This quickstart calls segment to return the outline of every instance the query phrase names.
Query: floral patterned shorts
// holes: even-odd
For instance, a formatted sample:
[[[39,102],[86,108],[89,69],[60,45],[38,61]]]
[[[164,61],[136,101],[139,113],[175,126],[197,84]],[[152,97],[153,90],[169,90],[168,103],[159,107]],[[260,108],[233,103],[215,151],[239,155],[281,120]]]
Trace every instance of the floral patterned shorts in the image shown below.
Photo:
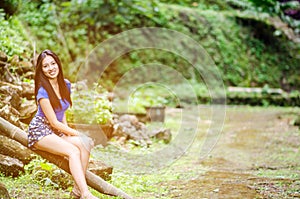
[[[29,125],[28,132],[28,148],[33,147],[33,145],[44,137],[53,133],[61,137],[62,136],[65,134],[60,131],[51,127],[49,121],[44,117],[39,116],[35,116],[32,120]]]

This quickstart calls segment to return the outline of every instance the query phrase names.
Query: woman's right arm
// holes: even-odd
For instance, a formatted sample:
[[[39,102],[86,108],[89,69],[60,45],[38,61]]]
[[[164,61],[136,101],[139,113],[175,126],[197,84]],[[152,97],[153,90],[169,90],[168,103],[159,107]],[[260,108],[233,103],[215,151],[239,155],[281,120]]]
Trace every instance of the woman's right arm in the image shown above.
[[[52,107],[49,99],[45,98],[41,98],[40,100],[39,98],[39,102],[44,114],[52,127],[61,131],[67,135],[74,136],[79,135],[79,132],[74,129],[73,129],[61,122],[57,120],[55,113]]]

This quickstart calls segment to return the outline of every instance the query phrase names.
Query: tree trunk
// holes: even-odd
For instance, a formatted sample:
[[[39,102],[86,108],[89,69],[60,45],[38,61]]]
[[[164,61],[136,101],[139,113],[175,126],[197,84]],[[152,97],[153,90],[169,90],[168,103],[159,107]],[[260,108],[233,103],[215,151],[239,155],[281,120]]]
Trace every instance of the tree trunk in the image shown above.
[[[121,190],[108,183],[104,180],[93,173],[87,170],[86,177],[88,185],[101,193],[108,195],[121,197],[125,199],[131,199],[134,198],[130,196]],[[1,134],[10,138],[18,142],[27,147],[28,142],[26,133],[17,127],[8,122],[2,118],[0,116],[0,134]],[[33,151],[40,155],[44,158],[48,160],[49,162],[53,163],[64,170],[70,173],[69,168],[68,162],[64,157],[45,152],[43,151],[42,151],[37,150]]]

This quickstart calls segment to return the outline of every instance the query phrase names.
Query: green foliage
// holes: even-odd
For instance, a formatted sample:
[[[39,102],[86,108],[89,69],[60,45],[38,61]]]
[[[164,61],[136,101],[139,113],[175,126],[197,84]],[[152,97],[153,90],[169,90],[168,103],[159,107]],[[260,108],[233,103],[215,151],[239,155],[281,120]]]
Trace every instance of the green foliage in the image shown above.
[[[15,17],[10,17],[6,21],[5,17],[5,13],[0,8],[0,51],[2,51],[8,55],[8,56],[19,55],[26,56],[28,53],[30,48],[30,44],[26,37],[24,33],[24,29],[22,26],[21,22]]]
[[[172,93],[170,93],[168,89],[152,84],[150,84],[143,87],[137,89],[130,95],[128,103],[129,107],[129,112],[145,112],[145,107],[163,107],[171,104],[172,98],[174,98],[174,94],[172,97]]]
[[[255,6],[263,10],[264,11],[271,12],[275,10],[276,8],[277,3],[280,3],[276,0],[247,0],[249,1]]]
[[[17,199],[38,198],[69,198],[69,191],[60,190],[58,191],[56,187],[50,186],[45,186],[43,185],[33,178],[31,174],[26,174],[22,175],[17,178],[5,177],[0,174],[0,179],[1,183],[5,184],[5,185],[9,192],[11,198]]]
[[[267,84],[271,87],[282,87],[287,90],[299,89],[299,74],[298,70],[299,56],[299,45],[288,41],[283,35],[265,22],[259,22],[254,19],[244,19],[232,9],[246,10],[257,16],[266,11],[271,15],[277,15],[283,17],[283,11],[287,8],[295,5],[280,4],[276,1],[267,0],[261,1],[241,0],[243,1],[229,0],[190,1],[164,0],[141,1],[137,0],[121,1],[116,0],[56,1],[47,0],[41,1],[24,1],[19,1],[19,9],[13,22],[2,17],[1,24],[7,31],[0,35],[1,48],[10,55],[29,51],[23,46],[19,40],[36,42],[38,51],[49,48],[58,53],[63,62],[65,73],[69,79],[75,80],[77,69],[82,65],[90,51],[101,42],[117,33],[136,27],[162,27],[178,31],[189,36],[202,45],[215,62],[221,73],[226,86],[262,86]],[[185,60],[173,54],[159,50],[144,50],[128,53],[111,65],[104,74],[106,81],[102,83],[109,89],[113,89],[114,85],[125,72],[146,63],[158,63],[168,65],[180,72],[187,80],[195,80],[199,83],[203,82],[200,74],[190,72],[191,65]],[[11,30],[14,36],[20,34],[20,39],[11,40]],[[133,80],[141,78],[137,75],[133,75]],[[22,33],[26,29],[30,37]],[[23,23],[17,22],[20,18]]]
[[[192,0],[161,0],[161,2],[168,4],[177,4],[183,6],[189,7],[202,9],[205,10],[229,10],[232,8],[223,0],[200,0],[196,1]]]
[[[80,90],[78,91],[73,91],[71,95],[72,100],[73,104],[73,107],[67,110],[66,115],[67,118],[69,122],[75,123],[94,124],[105,124],[111,121],[112,117],[112,105],[110,101],[109,101],[107,97],[107,93],[104,93],[100,94],[95,90]]]
[[[141,26],[145,22],[154,21],[153,25],[160,22],[161,18],[160,14],[157,7],[158,1],[157,0],[145,1],[134,0],[126,1],[111,0],[109,1],[97,1],[97,0],[79,1],[73,0],[68,2],[63,3],[62,23],[66,23],[70,27],[74,27],[80,24],[84,23],[87,28],[88,32],[88,36],[107,36],[104,34],[111,33],[115,33],[119,32],[124,29],[129,29],[137,26]],[[69,21],[70,17],[77,20]],[[89,38],[91,43],[95,38]]]
[[[25,172],[28,176],[29,173],[34,180],[34,181],[41,185],[46,186],[51,186],[55,188],[60,188],[67,189],[67,188],[72,186],[73,185],[73,181],[70,175],[65,172],[59,168],[55,165],[50,163],[44,159],[43,160],[40,156],[36,156],[36,158],[32,160],[29,164],[25,165]]]
[[[59,54],[59,56],[63,64],[65,72],[69,70],[68,63],[72,61],[72,57],[68,47],[66,39],[64,34],[59,23],[60,19],[57,13],[57,6],[51,0],[37,1],[30,1],[24,0],[21,4],[20,9],[18,13],[18,18],[22,20],[22,22],[26,28],[29,36],[30,34],[30,39],[33,43],[36,48],[36,53],[40,53],[43,49],[50,49]]]
[[[231,17],[231,14],[213,12],[209,11],[202,11],[194,9],[189,9],[179,6],[160,4],[159,10],[169,22],[164,27],[178,31],[192,37],[202,45],[213,59],[221,72],[226,85],[241,86],[262,86],[267,83],[272,87],[279,87],[283,77],[285,75],[289,85],[293,84],[292,88],[297,88],[293,79],[300,76],[291,71],[297,71],[297,63],[299,60],[296,55],[298,46],[279,37],[274,36],[274,30],[265,24],[260,23],[253,21],[248,22],[238,18]],[[158,63],[170,66],[174,68],[184,75],[186,79],[196,78],[196,80],[201,82],[201,78],[196,76],[192,77],[189,73],[190,64],[176,55],[158,50],[156,51],[152,50],[134,51],[124,56],[109,67],[110,71],[106,71],[107,79],[113,81],[117,81],[120,76],[132,68],[140,66],[146,63]],[[133,75],[132,79],[138,81],[142,76]],[[272,75],[269,74],[272,70]],[[244,25],[247,23],[251,25]]]

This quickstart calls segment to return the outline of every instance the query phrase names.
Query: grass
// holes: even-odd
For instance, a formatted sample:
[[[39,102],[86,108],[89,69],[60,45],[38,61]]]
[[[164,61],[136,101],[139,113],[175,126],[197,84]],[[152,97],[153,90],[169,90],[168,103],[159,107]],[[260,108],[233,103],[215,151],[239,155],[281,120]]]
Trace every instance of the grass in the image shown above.
[[[158,185],[162,182],[176,180],[181,178],[185,178],[185,175],[180,173],[174,174],[173,169],[164,169],[159,172],[150,173],[146,174],[139,174],[129,173],[116,169],[114,169],[110,183],[136,198],[145,198],[146,195],[148,199],[149,198],[157,198],[166,199],[169,197],[166,197],[168,190],[165,188]],[[0,181],[5,185],[9,192],[12,199],[43,198],[69,198],[69,193],[73,187],[71,186],[65,189],[53,186],[53,184],[46,185],[40,181],[36,180],[33,173],[26,173],[16,178],[0,176]],[[111,198],[119,198],[117,197],[105,196],[92,189],[91,188],[92,193],[100,198],[108,199]]]
[[[35,179],[34,179],[32,174],[26,174],[22,175],[17,178],[5,177],[2,175],[0,176],[0,180],[6,187],[7,188],[12,199],[26,199],[30,198],[34,199],[43,198],[69,198],[69,194],[67,190],[58,189],[50,185],[49,186],[45,186]]]

